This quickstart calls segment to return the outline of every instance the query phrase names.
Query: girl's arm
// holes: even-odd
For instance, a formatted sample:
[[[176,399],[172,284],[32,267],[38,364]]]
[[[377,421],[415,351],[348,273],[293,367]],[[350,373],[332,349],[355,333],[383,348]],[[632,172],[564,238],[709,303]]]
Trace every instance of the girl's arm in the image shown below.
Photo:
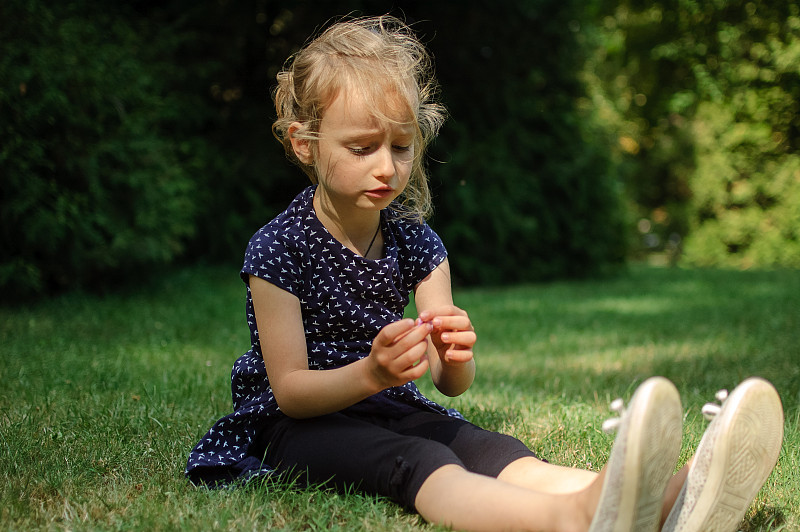
[[[467,313],[453,304],[451,288],[449,262],[445,260],[415,288],[415,299],[419,320],[433,326],[429,339],[429,353],[428,357],[433,381],[438,390],[447,396],[457,396],[467,390],[473,382],[475,374],[475,364],[472,350],[477,338]]]
[[[249,281],[262,352],[270,384],[278,405],[286,415],[296,418],[312,417],[339,411],[388,387],[401,385],[424,375],[429,366],[425,358],[428,335],[434,326],[428,323],[417,326],[411,318],[389,324],[380,331],[374,340],[371,353],[368,357],[339,368],[321,371],[309,370],[304,329],[299,301],[297,297],[260,278],[250,276]]]

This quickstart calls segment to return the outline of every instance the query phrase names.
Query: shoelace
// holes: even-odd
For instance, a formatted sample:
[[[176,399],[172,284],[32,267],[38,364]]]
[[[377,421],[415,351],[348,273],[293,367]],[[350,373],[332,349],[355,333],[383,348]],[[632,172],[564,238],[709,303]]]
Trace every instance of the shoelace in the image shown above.
[[[711,421],[717,415],[718,415],[722,408],[722,404],[726,400],[728,396],[728,391],[725,389],[723,389],[718,391],[715,395],[715,397],[720,404],[712,403],[714,402],[707,403],[702,407],[702,411],[703,415],[707,421]]]
[[[621,423],[621,419],[625,411],[623,399],[618,398],[610,403],[610,409],[618,415],[618,417],[613,417],[606,420],[602,423],[602,429],[605,433],[610,434],[616,431]]]

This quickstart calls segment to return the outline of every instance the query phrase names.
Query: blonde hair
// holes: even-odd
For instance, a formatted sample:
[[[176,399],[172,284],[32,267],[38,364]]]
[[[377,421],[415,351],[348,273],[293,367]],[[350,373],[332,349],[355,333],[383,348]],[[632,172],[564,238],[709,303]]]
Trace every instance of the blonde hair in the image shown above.
[[[274,92],[277,119],[272,126],[273,133],[283,145],[288,157],[306,173],[314,184],[319,181],[314,163],[304,164],[294,153],[288,131],[291,124],[299,121],[303,128],[294,133],[295,137],[315,141],[319,139],[319,124],[327,108],[342,90],[354,90],[360,95],[371,114],[381,121],[394,122],[389,116],[388,94],[412,117],[416,133],[414,143],[414,158],[410,179],[396,206],[402,217],[421,221],[431,213],[431,198],[424,158],[426,148],[435,137],[445,118],[444,108],[436,100],[438,91],[429,54],[407,25],[391,16],[340,21],[331,26],[290,58],[277,77],[278,85]],[[311,142],[312,154],[316,149],[316,142]]]

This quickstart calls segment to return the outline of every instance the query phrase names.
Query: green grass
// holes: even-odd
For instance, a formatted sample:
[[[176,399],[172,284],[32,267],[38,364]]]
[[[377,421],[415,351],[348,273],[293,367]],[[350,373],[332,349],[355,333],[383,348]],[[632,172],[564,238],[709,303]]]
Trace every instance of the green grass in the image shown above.
[[[419,518],[382,499],[360,495],[293,489],[267,481],[244,489],[212,491],[192,488],[181,475],[189,449],[218,417],[230,411],[229,372],[234,359],[248,348],[249,339],[244,317],[243,288],[234,268],[196,268],[171,275],[158,282],[104,297],[72,294],[25,308],[0,308],[0,528],[15,530],[47,529],[156,530],[170,529],[405,530],[428,528]],[[778,465],[745,518],[744,530],[799,530],[800,520],[800,272],[695,271],[636,268],[628,275],[609,280],[456,291],[457,303],[469,310],[480,338],[477,346],[478,378],[469,393],[452,401],[439,396],[423,378],[422,387],[435,399],[456,407],[478,424],[515,435],[552,462],[598,470],[608,457],[612,438],[598,430],[612,398],[629,395],[648,376],[659,374],[672,379],[680,390],[686,413],[682,462],[693,452],[705,426],[699,409],[720,388],[731,388],[748,375],[761,375],[776,384],[786,409],[785,441]]]

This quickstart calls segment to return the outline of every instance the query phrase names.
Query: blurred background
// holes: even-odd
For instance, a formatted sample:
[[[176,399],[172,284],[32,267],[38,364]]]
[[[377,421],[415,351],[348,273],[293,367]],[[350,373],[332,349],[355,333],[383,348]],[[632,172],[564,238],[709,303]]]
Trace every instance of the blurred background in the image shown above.
[[[0,299],[17,300],[78,288],[100,291],[167,267],[221,261],[237,267],[249,236],[278,213],[309,182],[289,163],[269,130],[275,114],[269,97],[278,68],[315,32],[340,16],[393,14],[409,22],[432,52],[450,118],[431,150],[430,166],[436,211],[430,223],[443,238],[451,254],[455,282],[464,285],[490,285],[603,275],[634,261],[689,266],[740,268],[800,268],[800,9],[795,2],[714,0],[629,1],[587,0],[417,1],[191,0],[74,1],[4,0],[0,8]]]

